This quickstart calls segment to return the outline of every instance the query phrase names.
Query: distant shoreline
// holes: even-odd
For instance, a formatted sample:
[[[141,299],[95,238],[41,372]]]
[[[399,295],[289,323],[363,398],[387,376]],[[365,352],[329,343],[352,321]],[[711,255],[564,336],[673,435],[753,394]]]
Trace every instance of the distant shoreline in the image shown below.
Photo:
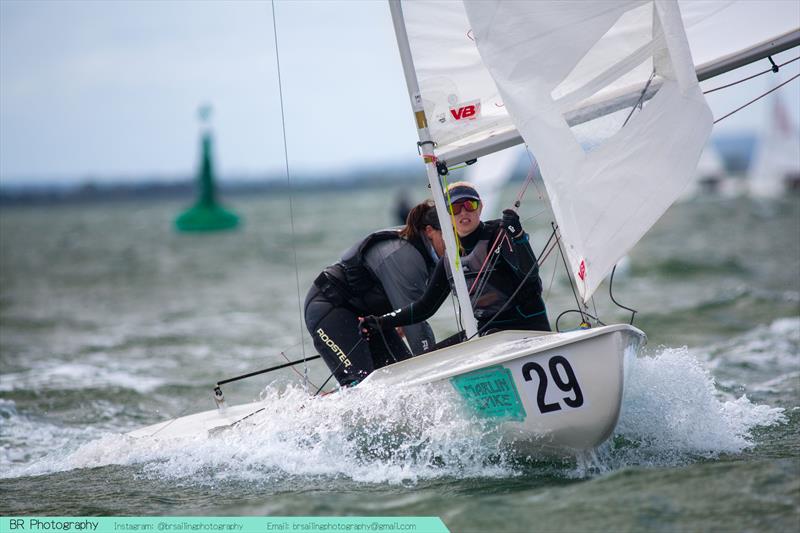
[[[18,206],[120,202],[143,200],[154,201],[180,199],[190,201],[196,196],[196,181],[193,177],[180,180],[162,181],[153,180],[140,182],[108,183],[86,182],[74,185],[26,185],[0,186],[0,207]],[[398,170],[382,173],[378,176],[359,173],[348,177],[338,176],[328,179],[302,177],[292,180],[291,184],[278,178],[259,180],[219,180],[216,185],[218,194],[222,199],[242,196],[284,194],[290,191],[332,191],[399,186],[411,186],[425,181],[425,174],[419,169],[404,171]]]
[[[194,198],[196,183],[194,177],[176,178],[151,178],[139,181],[101,182],[88,179],[73,185],[55,184],[24,184],[0,185],[0,206],[19,206],[116,202],[141,200],[182,199],[189,201]],[[427,182],[423,165],[394,165],[389,167],[372,167],[353,170],[348,173],[339,171],[326,177],[308,174],[292,176],[291,184],[287,184],[285,176],[265,176],[262,180],[234,178],[217,180],[217,189],[221,198],[254,195],[280,194],[292,191],[335,191],[359,188],[384,188],[398,186],[410,186]],[[713,139],[713,144],[724,163],[726,171],[732,175],[744,175],[751,161],[757,138],[751,134],[739,135],[722,135]],[[528,170],[519,168],[511,181],[524,179]]]

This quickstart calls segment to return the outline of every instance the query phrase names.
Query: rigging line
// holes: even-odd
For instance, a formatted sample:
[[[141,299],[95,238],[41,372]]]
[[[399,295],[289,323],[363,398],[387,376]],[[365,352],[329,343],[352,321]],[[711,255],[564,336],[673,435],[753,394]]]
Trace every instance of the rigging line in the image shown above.
[[[538,162],[533,157],[527,145],[525,145],[526,150],[525,151],[529,159],[531,167],[521,192],[518,196],[515,204],[518,208],[529,184],[533,183],[537,191],[538,199],[543,202],[544,201],[544,197],[535,179],[535,169],[538,168]],[[547,209],[544,210],[530,218],[534,218]]]
[[[531,163],[532,168],[535,164],[538,168],[539,162],[534,159],[530,149],[526,143],[525,148],[525,152],[528,156],[528,159]],[[530,181],[536,189],[536,192],[539,196],[539,200],[544,201],[544,196],[541,189],[539,189],[539,185],[534,178]]]
[[[516,289],[496,313],[492,317],[489,321],[474,334],[464,341],[468,341],[484,332],[491,324],[508,306],[513,300],[522,288],[527,280],[534,271],[538,271],[540,263],[536,260],[529,270],[520,282]],[[555,235],[556,229],[553,223],[554,228],[553,232],[545,245],[546,248]]]
[[[539,262],[535,262],[523,278],[516,289],[497,312],[493,315],[491,319],[484,324],[478,331],[466,340],[469,340],[482,333],[485,332],[492,323],[510,304],[525,284],[527,280],[534,271],[538,271]]]
[[[322,385],[319,387],[314,395],[315,398],[328,382],[341,367],[345,360],[349,360],[350,354],[364,341],[364,337],[360,337],[358,341],[350,350],[346,355],[344,359],[340,361],[339,365],[334,369]]]
[[[613,282],[615,271],[617,266],[616,263],[610,275],[609,286],[609,295],[613,303],[619,307],[626,310],[631,312],[630,325],[633,325],[634,318],[637,310],[627,307],[618,302],[614,297],[612,292]]]
[[[544,263],[549,256],[556,247],[556,242],[555,242],[545,251],[546,250],[547,246],[546,244],[545,249],[542,250],[542,255],[540,255],[540,257],[538,261],[540,265]]]
[[[743,105],[720,118],[713,121],[714,125],[715,124],[732,115],[748,106],[764,97],[782,87],[792,81],[800,77],[800,74],[797,74],[774,88],[766,92],[754,99],[748,102]]]
[[[391,356],[395,363],[399,362],[398,361],[392,350],[389,346],[388,341],[387,341],[382,328],[378,328],[381,337],[384,345],[388,352],[390,356]]]
[[[550,244],[553,239],[552,233],[542,249],[542,253],[539,255],[539,259],[537,259],[539,265],[543,265],[552,252],[556,247],[557,241]]]
[[[187,406],[177,415],[171,419],[164,425],[160,427],[155,431],[148,436],[150,437],[154,436],[161,431],[169,426],[184,415],[190,408],[192,406]]]
[[[526,192],[528,187],[533,180],[533,176],[534,168],[532,165],[530,170],[516,199],[514,205],[516,208],[520,208],[522,198],[523,198]]]
[[[505,233],[505,228],[498,232],[493,244],[489,247],[489,251],[482,264],[477,274],[475,279],[469,289],[468,293],[473,293],[475,288],[478,284],[482,273],[487,263],[495,253],[498,248],[498,244],[501,239]]]
[[[703,94],[707,94],[736,85],[770,72],[774,72],[773,66],[763,71],[750,76],[731,83],[704,91]],[[799,57],[789,60],[777,66],[779,68],[783,67],[793,62],[800,60],[800,55]]]
[[[631,110],[624,122],[621,128],[625,127],[632,116],[637,107],[641,109],[642,103],[647,90],[651,84],[656,73],[654,68],[651,74],[642,91],[638,100]]]
[[[589,317],[593,319],[602,326],[605,326],[606,324],[602,322],[599,318],[588,313],[580,310],[572,309],[568,309],[559,314],[556,320],[555,327],[557,332],[561,332],[558,326],[561,317],[568,313],[580,313],[583,318],[584,314]],[[577,328],[572,330],[566,330],[569,331],[575,331],[584,328]],[[586,322],[585,319],[582,321]]]
[[[307,372],[307,365],[306,367],[306,371],[305,375],[299,372],[293,364],[291,367],[293,371],[306,381],[311,385],[314,387],[316,387],[315,383],[308,379]],[[290,360],[282,350],[280,353],[287,361],[287,362],[291,362]]]
[[[536,218],[546,212],[547,212],[547,209],[545,208],[532,215],[527,217],[520,222],[524,222],[522,223],[528,222]]]
[[[554,227],[553,231],[543,247],[542,250],[539,255],[539,259],[537,259],[537,264],[540,265],[542,264],[542,260],[541,258],[547,248],[551,243],[551,242],[555,236],[556,231],[556,227]]]
[[[483,292],[488,282],[490,276],[499,260],[503,243],[508,243],[509,249],[513,251],[512,243],[506,230],[502,228],[497,237],[482,265],[478,272],[477,276],[469,292],[472,293],[475,286],[480,280],[478,287],[471,299],[471,303],[476,302]],[[488,268],[484,271],[487,261],[489,262]],[[536,261],[537,266],[541,264],[537,259]],[[552,235],[548,242],[552,239]]]
[[[303,327],[303,314],[300,290],[299,274],[294,223],[293,218],[293,202],[288,155],[288,146],[286,132],[286,126],[280,62],[275,9],[275,1],[271,1],[273,29],[279,93],[284,153],[289,201],[290,224],[292,237],[292,247],[294,259],[295,273],[298,303],[298,315],[299,329],[302,348],[303,358],[306,359],[305,342]],[[305,368],[307,382],[307,364]]]
[[[480,280],[477,289],[472,295],[470,300],[473,305],[478,300],[487,286],[489,278],[499,260],[501,253],[502,241],[498,246],[498,247],[492,250],[486,259],[491,259],[489,262],[488,268],[483,272],[484,267],[486,267],[486,260],[480,270],[473,286]],[[504,231],[500,233],[505,233]]]
[[[526,149],[531,165],[525,180],[522,187],[515,200],[514,205],[518,210],[522,200],[526,192],[529,185],[534,181],[533,179],[535,174],[536,166],[530,152]],[[541,192],[539,191],[537,185],[537,192],[539,192],[539,199],[542,200]]]
[[[597,311],[595,300],[593,295],[591,299],[592,304],[594,313],[595,315],[595,319],[598,320],[596,317],[600,315],[599,314]]]
[[[551,277],[551,278],[545,298],[545,300],[548,300],[552,287],[557,269],[557,265],[558,264],[554,263],[553,271]]]
[[[574,286],[569,268],[567,265],[566,261],[560,241],[560,237],[556,236],[556,241],[558,245],[559,251],[567,273],[569,282],[579,310],[581,314],[582,320],[584,322],[586,322],[582,308],[578,298],[577,293]],[[555,226],[553,223],[553,227],[555,231]]]

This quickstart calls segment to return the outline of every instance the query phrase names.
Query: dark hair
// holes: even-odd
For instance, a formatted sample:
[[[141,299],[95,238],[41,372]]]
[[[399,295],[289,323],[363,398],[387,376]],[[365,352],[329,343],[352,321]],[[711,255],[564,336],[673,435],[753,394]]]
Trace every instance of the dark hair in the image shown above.
[[[400,231],[400,236],[409,240],[420,237],[418,236],[424,232],[425,227],[429,225],[437,230],[441,229],[438,219],[435,206],[432,200],[425,200],[411,209],[406,219],[406,224]]]

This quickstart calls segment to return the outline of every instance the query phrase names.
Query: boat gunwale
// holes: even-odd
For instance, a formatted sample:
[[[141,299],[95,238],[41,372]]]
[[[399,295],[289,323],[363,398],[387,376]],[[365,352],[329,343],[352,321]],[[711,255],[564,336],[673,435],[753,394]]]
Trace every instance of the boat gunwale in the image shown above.
[[[512,352],[493,356],[490,361],[485,360],[471,363],[457,368],[448,370],[436,375],[433,379],[422,378],[414,379],[402,384],[404,387],[446,379],[486,367],[488,363],[496,365],[570,344],[620,331],[628,332],[641,339],[640,347],[647,343],[647,337],[644,332],[629,324],[613,324],[590,329],[565,332],[534,332],[538,335],[530,335],[531,331],[527,330],[503,330],[491,334],[410,358],[376,370],[359,383],[358,387],[365,387],[378,386],[384,379],[389,380],[396,378],[395,371],[401,371],[408,366],[417,366],[427,363],[434,364],[435,358],[445,359],[444,355],[450,356],[453,350],[464,347],[466,343],[488,343],[488,339],[498,335],[523,334],[524,336],[507,340],[512,341],[533,337],[552,336],[561,335],[562,337],[549,342],[545,342],[538,346],[519,349]]]

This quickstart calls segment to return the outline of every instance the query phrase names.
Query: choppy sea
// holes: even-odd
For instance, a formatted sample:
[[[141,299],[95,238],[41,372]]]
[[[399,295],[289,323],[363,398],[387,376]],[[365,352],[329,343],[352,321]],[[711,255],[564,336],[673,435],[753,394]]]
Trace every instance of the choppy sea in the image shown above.
[[[299,303],[317,273],[364,233],[392,224],[393,191],[368,190],[294,195],[291,219],[287,195],[235,198],[227,203],[243,216],[244,225],[235,232],[203,235],[178,234],[172,221],[185,205],[177,202],[124,203],[5,208],[0,212],[0,515],[276,515],[439,516],[452,531],[791,531],[800,526],[800,198],[772,200],[704,198],[674,205],[630,254],[614,276],[614,298],[638,311],[634,323],[648,334],[649,343],[632,366],[619,423],[612,438],[594,453],[557,460],[520,455],[502,446],[486,427],[438,392],[424,387],[361,393],[357,389],[309,403],[306,392],[329,376],[319,361],[265,375],[225,386],[229,404],[266,398],[276,409],[256,430],[179,441],[136,441],[123,433],[175,416],[213,408],[212,386],[216,381],[314,353],[300,321]],[[568,283],[554,258],[543,264],[542,275],[551,320],[575,303]],[[533,189],[522,206],[523,220],[538,254],[548,237],[550,214]],[[597,293],[593,306],[605,322],[627,321],[630,315],[611,304],[606,284]],[[452,305],[446,304],[432,322],[438,337],[453,333]],[[561,328],[575,327],[574,315],[561,318]],[[427,188],[420,184],[411,196],[422,200]]]

